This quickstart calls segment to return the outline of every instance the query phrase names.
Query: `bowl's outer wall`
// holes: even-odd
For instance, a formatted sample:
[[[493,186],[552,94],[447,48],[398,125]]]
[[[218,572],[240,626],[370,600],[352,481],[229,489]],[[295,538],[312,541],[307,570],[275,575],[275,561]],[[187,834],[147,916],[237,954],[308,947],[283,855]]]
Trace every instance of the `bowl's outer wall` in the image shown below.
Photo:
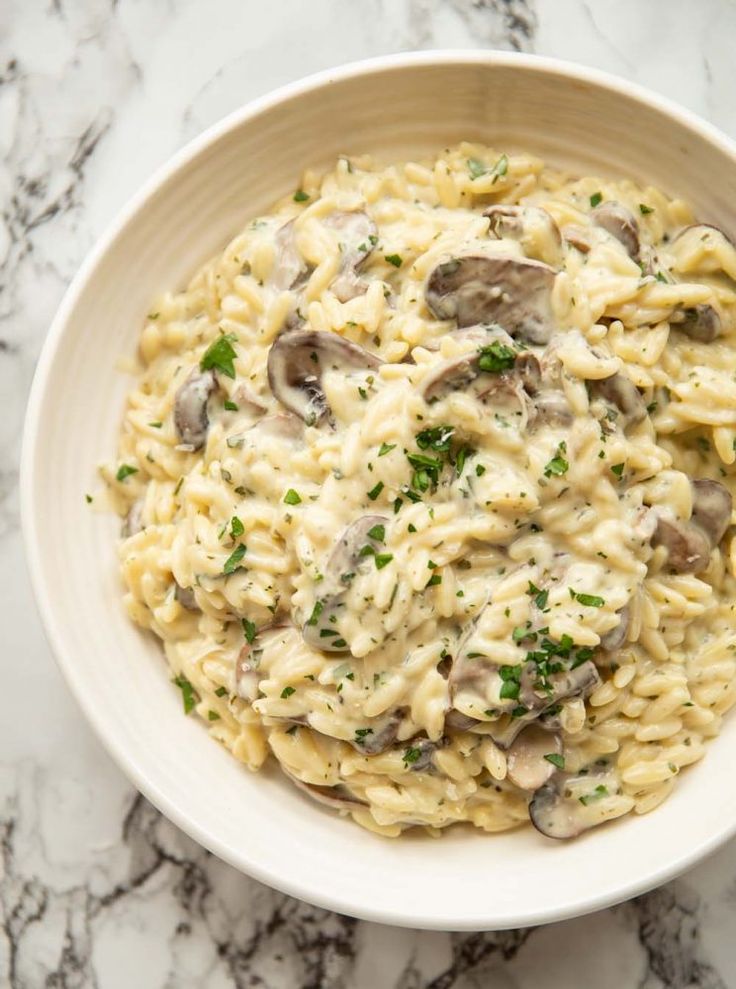
[[[636,177],[692,200],[703,217],[736,230],[736,170],[726,139],[707,140],[685,114],[675,118],[580,69],[578,79],[545,60],[464,54],[433,64],[409,56],[338,73],[223,127],[193,155],[180,155],[179,166],[130,212],[114,238],[84,270],[59,314],[34,385],[24,450],[23,483],[24,517],[32,573],[48,634],[72,688],[110,751],[143,791],[178,824],[224,858],[270,884],[343,912],[398,924],[455,929],[499,928],[556,919],[609,903],[661,881],[722,840],[736,819],[736,781],[730,754],[736,741],[736,721],[731,721],[701,767],[685,774],[671,799],[652,815],[626,820],[569,844],[553,845],[530,829],[491,837],[463,828],[450,830],[440,845],[414,834],[397,841],[382,840],[312,805],[274,772],[251,775],[223,749],[207,739],[201,723],[182,716],[181,699],[170,684],[159,646],[130,625],[123,611],[115,543],[117,520],[91,512],[85,501],[98,461],[113,458],[128,379],[115,369],[119,355],[133,355],[145,312],[161,290],[183,286],[196,267],[277,197],[298,186],[301,168],[329,163],[336,155],[371,152],[385,159],[431,151],[463,138],[479,139],[499,149],[526,149],[579,171]]]

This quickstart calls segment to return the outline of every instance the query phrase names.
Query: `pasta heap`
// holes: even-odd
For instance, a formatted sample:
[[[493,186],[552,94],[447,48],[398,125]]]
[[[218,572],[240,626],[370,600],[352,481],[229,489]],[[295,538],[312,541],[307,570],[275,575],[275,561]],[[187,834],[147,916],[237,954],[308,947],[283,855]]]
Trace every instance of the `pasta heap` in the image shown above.
[[[180,292],[159,297],[140,337],[140,373],[128,398],[117,463],[102,469],[125,525],[119,551],[132,620],[160,637],[186,712],[197,711],[215,738],[254,771],[273,755],[285,774],[309,795],[385,836],[420,825],[434,832],[461,820],[493,833],[531,821],[543,834],[562,839],[629,812],[649,812],[669,794],[681,769],[698,760],[736,698],[735,547],[731,534],[736,428],[736,248],[719,229],[696,223],[687,205],[649,186],[562,173],[532,156],[463,144],[428,161],[383,165],[366,158],[340,158],[329,175],[306,171],[301,187],[247,227]]]

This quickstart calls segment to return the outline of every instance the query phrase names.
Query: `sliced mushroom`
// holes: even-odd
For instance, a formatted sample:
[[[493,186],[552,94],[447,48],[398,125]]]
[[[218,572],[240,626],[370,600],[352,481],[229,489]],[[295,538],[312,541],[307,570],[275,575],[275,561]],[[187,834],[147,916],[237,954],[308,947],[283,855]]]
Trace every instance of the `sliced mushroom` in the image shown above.
[[[620,203],[613,201],[606,201],[594,208],[591,214],[591,219],[595,225],[605,230],[621,243],[631,258],[637,260],[639,256],[640,247],[639,230],[638,222],[632,212]]]
[[[202,371],[196,366],[176,392],[174,404],[174,418],[175,426],[183,447],[190,451],[196,451],[205,445],[209,425],[208,400],[217,387],[216,376],[212,370]]]
[[[297,287],[305,278],[308,273],[309,269],[304,259],[297,248],[294,232],[294,219],[281,226],[274,238],[274,245],[276,249],[276,255],[273,268],[269,279],[270,285],[277,291],[286,291]]]
[[[653,546],[665,546],[668,552],[668,566],[677,573],[698,573],[707,568],[711,553],[723,537],[730,523],[733,505],[731,493],[719,482],[708,479],[696,479],[691,482],[693,495],[691,518],[687,523],[672,517],[659,515],[652,541]]]
[[[434,742],[427,738],[413,739],[408,743],[408,749],[413,750],[411,762],[404,759],[408,769],[413,772],[433,772],[434,768],[433,761],[434,753],[446,743],[444,741]],[[418,750],[419,756],[414,755]]]
[[[297,330],[281,334],[270,348],[267,363],[269,384],[274,395],[286,408],[293,412],[309,425],[314,425],[328,415],[329,410],[321,379],[325,370],[333,369],[337,370],[376,369],[381,365],[380,359],[357,345],[331,332],[301,331]]]
[[[325,225],[333,229],[338,233],[342,255],[341,265],[339,273],[330,286],[340,302],[346,302],[355,297],[365,293],[368,284],[357,273],[371,252],[377,240],[377,227],[370,217],[363,211],[336,211],[326,218]]]
[[[359,806],[365,806],[366,802],[356,797],[342,784],[331,786],[323,786],[304,782],[283,767],[286,776],[301,790],[315,801],[331,809],[343,812],[352,810]]]
[[[302,420],[297,416],[291,413],[278,413],[271,415],[265,416],[252,426],[250,430],[257,430],[261,435],[265,435],[276,439],[295,440],[303,436],[304,425]]]
[[[372,726],[358,731],[350,743],[356,750],[366,755],[374,755],[382,753],[392,747],[396,740],[404,715],[402,711],[396,710],[381,721],[373,719]]]
[[[562,232],[566,241],[582,253],[587,254],[592,249],[593,243],[589,229],[579,225],[572,224],[564,227]]]
[[[121,538],[129,538],[143,530],[144,527],[142,514],[143,512],[143,503],[142,499],[138,499],[132,503],[124,519],[121,531]]]
[[[232,397],[232,401],[237,405],[239,410],[244,410],[254,415],[260,415],[266,411],[266,406],[253,392],[246,384],[242,383],[234,390]]]
[[[711,342],[719,336],[721,328],[721,319],[716,309],[711,304],[699,304],[692,307],[680,308],[675,310],[671,315],[669,320],[670,324],[691,338],[699,342],[707,343]]]
[[[388,521],[384,516],[370,515],[358,519],[344,530],[332,551],[325,568],[323,592],[316,602],[312,614],[303,627],[303,638],[308,645],[324,652],[344,652],[349,650],[348,644],[341,636],[339,630],[339,620],[344,604],[345,595],[359,567],[369,561],[373,552],[379,551],[382,544],[368,533],[377,525],[383,525]]]
[[[183,587],[175,582],[174,597],[181,607],[189,611],[198,611],[200,610],[197,604],[193,588],[189,587]]]
[[[691,483],[693,490],[693,498],[691,518],[691,523],[704,530],[714,548],[721,541],[730,523],[733,509],[733,502],[732,495],[724,485],[717,481],[709,479],[693,479]]]
[[[512,336],[521,338],[532,344],[546,344],[555,330],[551,296],[556,273],[551,267],[539,261],[523,260],[500,256],[461,256],[440,264],[430,274],[425,290],[425,299],[432,314],[439,319],[456,319],[458,327],[465,327],[480,323],[497,323]]]
[[[627,375],[622,372],[617,372],[606,378],[595,380],[589,382],[589,390],[592,396],[601,398],[618,409],[622,419],[623,427],[640,423],[647,417],[647,407],[638,389]]]
[[[620,788],[613,773],[571,776],[557,772],[549,781],[536,791],[529,805],[530,819],[535,828],[547,837],[558,839],[566,839],[575,837],[584,831],[605,822],[611,815],[605,799],[618,793]]]
[[[631,615],[629,606],[627,604],[618,612],[619,620],[617,625],[601,636],[600,643],[601,648],[608,652],[614,651],[622,647],[626,641],[629,628]]]
[[[458,710],[451,708],[446,712],[444,725],[446,730],[457,731],[468,731],[480,724],[480,721],[465,714]]]
[[[522,400],[521,389],[530,395],[535,393],[539,386],[541,375],[539,360],[530,352],[524,352],[517,355],[513,367],[505,371],[497,373],[485,372],[480,365],[482,347],[478,350],[443,362],[427,375],[421,386],[421,394],[427,403],[432,404],[447,396],[450,392],[464,390],[470,386],[482,375],[487,375],[488,386],[479,390],[477,398],[486,400],[500,393]]]
[[[534,428],[544,425],[571,425],[574,419],[574,413],[564,393],[560,391],[549,390],[545,391],[534,397],[529,423],[530,427]]]
[[[562,239],[557,225],[552,217],[545,209],[534,206],[495,204],[486,209],[483,215],[489,219],[489,232],[498,239],[510,239],[518,242],[526,256],[558,267],[562,259]]]
[[[555,773],[555,765],[545,757],[549,755],[559,756],[562,752],[562,746],[559,736],[532,724],[523,730],[514,741],[507,752],[507,778],[519,788],[530,791],[539,789]]]
[[[671,243],[670,248],[676,260],[676,269],[681,273],[714,274],[723,272],[736,281],[736,245],[723,231],[713,225],[703,224],[695,224],[684,228]]]

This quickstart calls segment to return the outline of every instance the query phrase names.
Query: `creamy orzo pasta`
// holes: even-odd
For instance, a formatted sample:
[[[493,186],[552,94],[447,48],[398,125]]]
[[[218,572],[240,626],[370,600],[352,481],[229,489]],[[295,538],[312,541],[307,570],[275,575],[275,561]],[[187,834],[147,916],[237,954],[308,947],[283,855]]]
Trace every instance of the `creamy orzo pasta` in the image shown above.
[[[546,835],[564,838],[625,813],[650,811],[669,794],[681,769],[698,760],[736,697],[734,548],[731,533],[736,427],[736,248],[720,229],[697,223],[686,204],[646,185],[561,173],[532,156],[463,144],[429,159],[384,165],[367,158],[341,158],[327,175],[306,172],[299,190],[247,225],[184,289],[156,299],[140,337],[140,373],[129,394],[116,465],[103,469],[125,521],[120,553],[129,616],[160,638],[186,711],[195,710],[215,737],[252,770],[273,756],[287,777],[313,798],[388,836],[417,825],[437,830],[460,820],[497,832],[530,820]]]

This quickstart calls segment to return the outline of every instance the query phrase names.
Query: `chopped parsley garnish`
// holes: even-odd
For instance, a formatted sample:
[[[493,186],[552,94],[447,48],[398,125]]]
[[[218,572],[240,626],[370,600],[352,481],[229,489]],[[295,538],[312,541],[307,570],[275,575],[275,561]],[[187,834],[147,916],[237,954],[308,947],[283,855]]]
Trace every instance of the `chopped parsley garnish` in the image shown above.
[[[242,618],[242,625],[246,641],[250,644],[254,643],[257,633],[257,629],[255,623],[246,618]]]
[[[184,710],[185,714],[189,714],[194,708],[196,704],[199,700],[199,696],[190,681],[182,674],[177,675],[172,682],[181,690]]]
[[[564,756],[556,753],[549,753],[544,755],[544,759],[548,761],[558,769],[563,771],[565,767],[565,761]]]
[[[384,483],[382,481],[378,481],[376,485],[369,491],[367,493],[368,498],[373,501],[377,499],[384,487]]]
[[[380,445],[378,456],[381,457],[387,454],[396,447],[396,444],[389,444],[384,442]]]
[[[147,423],[150,427],[158,429],[162,428],[163,423],[160,421],[154,421]]]
[[[619,478],[621,477],[625,466],[623,463],[621,463],[611,466],[611,472],[615,474]]]
[[[116,475],[116,480],[120,482],[124,482],[126,478],[139,472],[137,468],[127,464],[122,464],[118,469]]]
[[[476,464],[475,470],[476,476],[481,477],[486,471],[486,467],[482,464]]]
[[[228,575],[233,573],[239,568],[247,548],[244,544],[239,544],[233,551],[223,565],[223,574]]]
[[[323,601],[317,600],[313,608],[311,615],[307,621],[307,625],[312,626],[316,625],[322,613],[324,605]]]
[[[238,411],[239,408],[237,404],[229,399],[226,399],[223,404],[225,411]]]
[[[530,581],[528,585],[527,594],[533,597],[536,605],[540,610],[544,610],[547,604],[549,592],[548,590],[541,590]]]
[[[91,504],[93,502],[93,498],[90,494],[85,494],[85,499],[87,504]]]
[[[442,583],[442,579],[441,575],[437,574],[432,574],[432,575],[425,586],[427,588],[434,586],[440,585]]]
[[[401,267],[403,260],[399,255],[395,254],[385,255],[385,259],[388,263],[397,268]]]
[[[227,695],[228,691],[224,686],[219,686],[215,691],[215,695],[220,698]]]
[[[360,729],[355,729],[355,738],[356,742],[361,741],[368,735],[373,733],[373,728],[364,728]]]
[[[639,204],[639,209],[642,215],[646,215],[654,212],[654,208],[642,203]]]
[[[305,202],[309,200],[309,195],[301,189],[297,189],[293,196],[293,200],[298,203]]]
[[[376,567],[378,570],[382,569],[389,563],[393,560],[393,554],[384,553],[382,554],[375,554],[374,558]]]
[[[382,524],[376,524],[368,530],[367,536],[376,541],[383,542],[385,539],[385,526]]]
[[[288,699],[291,695],[295,693],[295,688],[290,686],[285,686],[280,695],[281,699]]]
[[[511,348],[501,342],[496,340],[478,350],[478,365],[481,371],[492,373],[500,373],[513,367],[516,359],[516,352]]]
[[[431,449],[437,452],[449,452],[452,438],[454,431],[454,427],[449,425],[442,425],[426,429],[417,434],[416,439],[417,446],[422,450]]]
[[[599,205],[602,201],[603,197],[601,192],[597,192],[590,196],[590,206],[594,208]]]
[[[290,488],[286,493],[284,497],[284,503],[292,506],[300,504],[302,500],[299,494],[294,489]]]
[[[208,710],[208,721],[212,722],[220,720],[220,715],[216,712],[212,710]]]
[[[609,791],[604,784],[597,785],[592,793],[585,795],[579,797],[579,801],[585,806],[586,806],[608,795]]]
[[[233,363],[236,353],[232,345],[238,338],[233,334],[225,334],[212,342],[203,355],[200,361],[200,370],[217,369],[230,378],[235,378],[235,372]]]
[[[421,757],[421,749],[414,747],[410,747],[405,750],[402,759],[406,765],[410,765],[416,762]]]
[[[544,476],[548,478],[552,476],[563,476],[569,468],[569,462],[561,455],[566,453],[566,444],[564,441],[559,444],[555,455],[546,465],[544,471]]]
[[[242,522],[237,516],[233,516],[231,520],[230,534],[232,538],[236,538],[244,534],[244,527]]]
[[[469,158],[467,161],[468,170],[472,180],[476,179],[488,173],[489,169],[480,159],[474,158]]]
[[[584,593],[579,593],[570,589],[571,597],[584,606],[599,608],[605,606],[605,600],[601,597]]]

